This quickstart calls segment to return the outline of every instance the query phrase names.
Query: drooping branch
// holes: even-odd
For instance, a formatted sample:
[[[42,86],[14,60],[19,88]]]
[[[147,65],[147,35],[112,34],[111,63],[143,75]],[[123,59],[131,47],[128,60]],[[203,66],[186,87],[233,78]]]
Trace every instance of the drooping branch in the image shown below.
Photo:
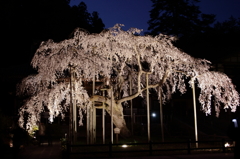
[[[25,109],[26,103],[22,108],[20,113],[23,117],[24,112],[30,112],[27,120],[21,118],[21,122],[27,121],[31,124],[38,118],[38,114],[33,112],[42,110],[41,101],[50,101],[49,108],[53,115],[62,114],[64,110],[60,109],[56,102],[66,99],[64,102],[66,110],[69,106],[70,101],[67,96],[69,91],[69,87],[64,87],[64,91],[55,86],[56,91],[51,96],[51,100],[48,93],[52,86],[60,84],[59,79],[67,77],[69,64],[76,66],[76,77],[82,78],[88,81],[96,77],[106,77],[107,88],[116,86],[113,90],[107,89],[108,96],[104,97],[99,95],[94,95],[90,98],[80,80],[78,83],[78,90],[75,91],[77,99],[85,112],[83,105],[89,105],[93,101],[101,102],[111,107],[111,98],[114,100],[113,107],[117,108],[113,119],[121,119],[123,127],[124,121],[122,113],[121,103],[136,98],[146,90],[145,85],[146,79],[142,77],[146,74],[151,73],[148,77],[149,84],[147,88],[165,87],[167,91],[157,90],[162,92],[163,100],[170,99],[171,94],[178,90],[182,93],[186,92],[185,77],[196,77],[201,93],[199,100],[202,106],[203,112],[211,113],[210,107],[212,96],[216,98],[218,107],[224,103],[224,108],[230,107],[234,112],[239,104],[239,98],[235,88],[230,80],[225,76],[209,72],[210,62],[203,59],[196,59],[178,49],[172,45],[173,38],[162,34],[154,37],[150,36],[134,36],[137,30],[125,31],[121,30],[121,25],[117,25],[99,34],[88,34],[80,29],[76,29],[73,37],[69,39],[56,43],[51,40],[42,43],[36,52],[32,61],[32,66],[36,69],[38,73],[23,80],[19,90],[19,94],[25,94],[30,97],[27,105],[30,109]],[[113,69],[117,69],[118,79],[113,82],[108,82],[114,74]],[[131,83],[132,92],[129,96],[129,85],[127,82],[131,71]],[[130,70],[128,65],[135,66],[134,71]],[[116,91],[113,97],[110,97],[111,91]],[[65,96],[62,92],[66,92]],[[35,108],[31,108],[33,104]],[[41,103],[37,105],[34,103]],[[95,89],[101,89],[101,87]]]

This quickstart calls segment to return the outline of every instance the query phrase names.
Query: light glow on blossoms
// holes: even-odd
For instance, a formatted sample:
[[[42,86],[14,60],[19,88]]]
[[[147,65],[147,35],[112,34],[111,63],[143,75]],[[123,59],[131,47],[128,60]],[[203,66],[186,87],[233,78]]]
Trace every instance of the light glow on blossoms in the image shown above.
[[[146,97],[146,74],[148,74],[148,89],[154,89],[162,98],[164,103],[171,98],[171,95],[177,91],[185,93],[189,86],[184,83],[191,77],[198,86],[201,91],[199,99],[202,111],[207,114],[211,114],[211,102],[214,98],[215,108],[218,116],[222,104],[224,109],[230,108],[234,112],[239,104],[239,95],[231,81],[225,74],[209,71],[211,63],[204,59],[194,58],[175,47],[172,43],[176,38],[171,36],[160,34],[154,37],[148,35],[144,36],[140,36],[141,29],[133,28],[127,31],[123,31],[120,24],[117,24],[113,27],[105,30],[98,34],[90,34],[83,30],[78,28],[74,32],[72,38],[57,43],[51,40],[45,41],[41,43],[34,56],[31,63],[34,69],[39,72],[35,75],[31,75],[22,80],[18,88],[18,94],[25,94],[29,97],[19,111],[20,116],[19,123],[23,127],[25,121],[24,117],[27,113],[26,125],[28,130],[32,130],[34,125],[40,120],[40,115],[47,109],[50,115],[49,120],[51,123],[55,117],[61,115],[64,119],[65,113],[69,110],[70,102],[70,83],[66,81],[69,77],[70,68],[74,68],[75,86],[74,84],[73,95],[77,102],[80,118],[79,125],[82,125],[82,119],[87,108],[92,106],[92,102],[100,102],[105,106],[100,108],[104,109],[111,115],[110,111],[113,106],[113,122],[120,130],[122,136],[129,134],[124,118],[122,104],[139,96]],[[94,78],[97,80],[102,80],[102,85],[98,86],[96,92],[101,92],[105,89],[105,95],[98,93],[91,95],[83,86],[83,81],[91,82]],[[130,84],[132,89],[130,94]]]

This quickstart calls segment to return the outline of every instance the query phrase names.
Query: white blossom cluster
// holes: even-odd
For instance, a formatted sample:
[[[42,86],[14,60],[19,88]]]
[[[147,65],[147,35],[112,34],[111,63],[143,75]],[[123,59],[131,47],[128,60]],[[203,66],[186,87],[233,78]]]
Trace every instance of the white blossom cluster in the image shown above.
[[[179,91],[184,94],[186,90],[185,81],[191,78],[198,82],[198,86],[201,90],[199,100],[202,105],[202,109],[206,114],[211,114],[211,104],[212,96],[214,96],[215,103],[219,109],[220,104],[224,104],[224,108],[230,107],[234,112],[239,104],[239,95],[231,81],[227,76],[217,72],[209,72],[210,62],[206,60],[194,58],[173,46],[172,42],[176,38],[160,34],[154,37],[150,36],[139,36],[141,30],[133,28],[127,31],[123,31],[120,24],[116,24],[115,26],[98,34],[90,34],[80,29],[76,29],[72,38],[56,43],[52,39],[42,43],[36,52],[33,58],[32,63],[33,68],[37,69],[38,74],[29,76],[23,80],[19,89],[19,93],[26,93],[31,96],[25,103],[20,110],[20,124],[24,126],[24,113],[28,114],[27,126],[28,130],[40,120],[40,114],[47,108],[50,113],[50,121],[60,114],[64,117],[64,112],[67,111],[70,104],[70,84],[59,79],[67,79],[70,68],[74,68],[77,83],[74,90],[74,94],[78,102],[77,105],[81,105],[81,110],[85,110],[87,106],[91,105],[91,99],[82,85],[82,80],[90,81],[94,78],[104,77],[106,79],[110,79],[106,85],[112,85],[114,90],[114,100],[121,103],[143,94],[146,89],[146,74],[148,74],[149,88],[154,88],[158,93],[160,90],[164,101],[168,100],[174,92]],[[132,94],[129,93],[130,86],[129,81],[132,80]]]
[[[224,74],[219,72],[209,72],[209,71],[202,74],[197,77],[198,85],[198,87],[202,89],[201,90],[199,98],[199,102],[201,103],[202,109],[207,114],[211,114],[211,101],[212,103],[214,98],[214,102],[216,114],[218,116],[220,112],[220,106],[223,105],[224,109],[230,108],[232,112],[236,112],[236,106],[240,105],[239,104],[239,95],[237,91],[236,92],[235,87],[232,83],[231,79]]]

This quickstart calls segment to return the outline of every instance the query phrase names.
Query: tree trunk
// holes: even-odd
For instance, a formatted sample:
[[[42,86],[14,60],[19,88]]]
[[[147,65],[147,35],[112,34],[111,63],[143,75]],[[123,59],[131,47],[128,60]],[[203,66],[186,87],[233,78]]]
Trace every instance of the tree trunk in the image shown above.
[[[123,109],[121,103],[119,104],[115,104],[117,103],[113,102],[113,122],[116,127],[120,129],[120,135],[125,138],[129,137],[131,134],[131,133],[127,127],[126,124],[123,113]],[[110,116],[111,116],[111,106],[106,109]]]
[[[113,114],[113,123],[115,126],[116,127],[120,129],[120,135],[125,138],[130,137],[131,133],[128,128],[127,129],[126,123],[124,118],[123,109],[121,102],[116,103],[116,101],[111,102],[111,99],[103,97],[104,96],[95,95],[91,97],[91,102],[96,101],[106,103],[104,104],[109,105],[105,108],[109,115],[111,116],[112,112]],[[111,108],[113,105],[113,110],[111,113]]]

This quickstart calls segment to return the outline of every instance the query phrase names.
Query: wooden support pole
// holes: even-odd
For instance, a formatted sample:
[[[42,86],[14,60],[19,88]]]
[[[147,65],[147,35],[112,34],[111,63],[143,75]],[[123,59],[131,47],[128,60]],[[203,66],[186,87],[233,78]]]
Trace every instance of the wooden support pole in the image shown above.
[[[103,109],[102,107],[102,141],[104,145],[105,143],[105,104],[103,101],[102,105]],[[103,90],[103,97],[105,97],[105,90]]]
[[[132,100],[130,100],[131,112],[131,131],[132,135],[134,135],[133,122],[133,104]],[[129,92],[131,96],[132,94],[132,75],[130,78],[130,91]],[[132,65],[131,67],[131,72],[132,70]]]
[[[73,97],[72,82],[72,68],[70,65],[70,103],[69,118],[69,129],[68,140],[69,144],[73,144]]]
[[[160,120],[161,128],[162,142],[164,142],[164,132],[163,119],[163,113],[162,106],[163,108],[162,103],[162,94],[161,90],[159,90],[160,92],[159,91],[160,95],[159,99],[160,107]]]
[[[113,97],[114,99],[113,94],[113,87],[111,87],[111,143],[113,143]]]
[[[194,115],[194,122],[195,134],[196,148],[198,148],[198,135],[197,120],[196,105],[195,89],[195,84],[193,79],[192,83],[192,87],[193,99]]]
[[[91,126],[92,124],[91,131],[92,135],[90,136],[92,137],[91,140],[91,144],[94,144],[96,141],[96,113],[95,102],[93,102],[92,111],[92,113],[91,124],[92,122]],[[95,93],[95,72],[94,74],[93,80],[92,91],[93,96]],[[95,71],[95,69],[93,70]]]
[[[149,99],[149,95],[148,80],[148,74],[146,74],[146,93],[147,107],[147,118],[148,132],[148,142],[152,141],[151,140],[150,129],[150,110]]]
[[[91,108],[87,107],[87,122],[86,126],[87,140],[87,144],[90,144],[90,109]]]

